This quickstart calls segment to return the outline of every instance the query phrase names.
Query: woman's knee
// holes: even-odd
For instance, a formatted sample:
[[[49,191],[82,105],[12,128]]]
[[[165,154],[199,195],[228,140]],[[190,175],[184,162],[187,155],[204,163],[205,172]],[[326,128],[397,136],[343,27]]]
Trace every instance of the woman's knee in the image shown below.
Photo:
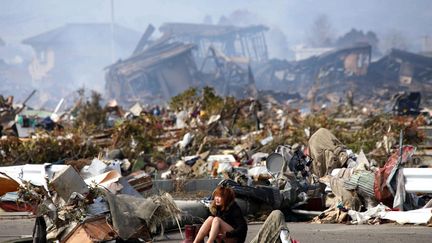
[[[223,220],[222,219],[218,217],[214,217],[212,221],[213,224],[221,224],[219,223]]]
[[[206,222],[212,222],[213,221],[215,217],[213,216],[209,216],[206,220]]]

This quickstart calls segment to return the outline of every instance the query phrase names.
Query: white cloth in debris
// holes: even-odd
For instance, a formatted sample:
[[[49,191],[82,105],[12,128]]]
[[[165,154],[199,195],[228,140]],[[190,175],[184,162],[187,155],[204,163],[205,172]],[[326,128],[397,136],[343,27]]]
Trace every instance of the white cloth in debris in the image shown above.
[[[266,176],[271,176],[271,175],[265,166],[258,166],[254,167],[248,170],[248,176],[254,177],[255,176],[261,176],[259,175]]]
[[[380,218],[394,221],[400,224],[404,224],[408,223],[413,224],[427,224],[432,218],[432,212],[431,208],[423,208],[414,210],[406,211],[389,211],[381,212],[380,214]]]
[[[186,122],[184,121],[186,121],[188,117],[188,113],[185,111],[181,111],[177,113],[176,114],[176,128],[181,129],[185,127],[186,127]]]
[[[364,212],[360,212],[353,210],[349,210],[348,213],[352,220],[351,219],[351,223],[356,224],[366,224],[369,219],[379,217],[381,212],[384,212],[389,209],[388,207],[382,204],[380,204],[376,206],[376,207],[368,209],[368,210]]]
[[[190,133],[186,133],[183,137],[183,139],[182,140],[178,142],[178,147],[179,145],[180,149],[184,149],[189,145],[193,138],[193,135]]]
[[[413,224],[427,224],[432,218],[432,208],[423,208],[414,210],[406,211],[390,211],[390,208],[380,203],[379,205],[364,212],[358,212],[353,210],[349,210],[348,213],[352,219],[351,223],[358,224],[362,224],[367,223],[368,220],[372,218],[379,218],[394,221],[400,224],[404,224],[408,223]]]

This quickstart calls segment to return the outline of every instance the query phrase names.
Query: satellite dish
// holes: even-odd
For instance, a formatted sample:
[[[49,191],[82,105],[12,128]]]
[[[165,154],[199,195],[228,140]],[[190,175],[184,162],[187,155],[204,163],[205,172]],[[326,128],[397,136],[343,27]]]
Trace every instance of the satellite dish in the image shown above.
[[[273,174],[277,174],[278,173],[283,172],[284,168],[286,167],[286,163],[283,157],[280,153],[271,153],[267,158],[266,163],[266,167],[269,172]]]

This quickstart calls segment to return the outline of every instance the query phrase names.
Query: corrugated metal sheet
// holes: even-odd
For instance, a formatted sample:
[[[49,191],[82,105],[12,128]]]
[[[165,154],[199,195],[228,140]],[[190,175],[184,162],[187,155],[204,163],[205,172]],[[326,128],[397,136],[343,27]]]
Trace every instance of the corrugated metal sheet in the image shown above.
[[[374,198],[374,183],[375,177],[373,172],[359,172],[361,173],[356,173],[351,176],[349,181],[345,182],[347,189],[355,189],[361,194],[364,196],[368,196],[372,198]]]

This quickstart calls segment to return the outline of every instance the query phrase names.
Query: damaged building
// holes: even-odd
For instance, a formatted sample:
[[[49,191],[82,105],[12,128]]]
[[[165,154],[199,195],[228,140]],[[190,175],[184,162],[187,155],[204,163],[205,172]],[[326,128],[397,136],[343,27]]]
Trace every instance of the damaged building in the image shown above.
[[[175,42],[170,44],[162,43],[151,46],[144,51],[133,56],[123,61],[121,61],[109,67],[106,76],[106,90],[108,97],[115,99],[122,103],[132,103],[140,101],[145,101],[149,103],[160,103],[167,100],[173,96],[196,84],[194,80],[194,75],[196,72],[196,66],[193,58],[191,52],[195,46],[192,44],[186,44]]]
[[[403,50],[393,49],[390,53],[372,64],[369,69],[369,79],[375,83],[379,83],[386,88],[397,87],[401,90],[412,91],[430,91],[432,87],[432,58],[425,56],[408,52]]]
[[[0,82],[2,85],[0,95],[5,96],[8,94],[14,94],[15,98],[20,101],[24,99],[24,95],[30,93],[33,88],[32,86],[30,73],[28,71],[29,58],[27,58],[27,53],[20,48],[13,46],[12,47],[8,45],[0,38]],[[0,96],[0,104],[1,102],[1,98]]]
[[[314,98],[322,102],[340,102],[340,97],[344,97],[350,92],[355,92],[358,98],[365,100],[372,98],[384,99],[391,98],[392,94],[402,91],[423,91],[424,95],[428,95],[426,91],[431,90],[432,70],[432,58],[425,56],[395,49],[375,62],[371,62],[371,45],[358,45],[353,47],[349,47],[331,51],[299,61],[291,62],[284,60],[271,60],[256,69],[257,88],[264,90],[270,90],[276,87],[287,92],[299,93],[304,98],[310,99]],[[339,97],[339,99],[332,99],[332,97]]]
[[[250,62],[264,62],[268,57],[267,49],[263,32],[268,29],[263,26],[240,27],[173,23],[166,23],[159,30],[164,34],[158,40],[150,40],[155,28],[150,24],[138,43],[132,56],[107,67],[106,82],[105,90],[109,98],[115,99],[124,104],[131,104],[137,102],[141,102],[149,104],[163,103],[191,86],[199,87],[208,86],[214,87],[217,93],[225,96],[229,95],[239,97],[256,96],[256,88],[252,72],[249,66]]]
[[[266,27],[261,25],[244,27],[216,25],[182,23],[165,23],[160,28],[160,30],[163,34],[172,36],[177,40],[186,43],[193,43],[197,45],[197,58],[205,58],[208,54],[209,47],[212,46],[226,55],[232,57],[245,57],[254,62],[264,62],[268,60],[268,53],[266,41],[264,33],[269,29]]]
[[[360,45],[353,47],[340,49],[328,52],[318,56],[314,56],[300,61],[291,62],[283,60],[271,60],[256,70],[256,75],[257,85],[259,89],[273,89],[276,87],[287,92],[300,93],[303,97],[308,92],[318,89],[324,93],[333,92],[345,92],[350,86],[355,85],[366,77],[369,64],[371,60],[371,47],[368,45]]]
[[[130,55],[136,43],[139,38],[139,34],[133,30],[117,25],[112,26],[108,23],[71,23],[23,40],[22,43],[31,46],[35,52],[35,56],[28,68],[31,74],[31,78],[40,89],[53,90],[57,90],[49,96],[54,96],[58,95],[62,96],[67,95],[77,87],[85,84],[87,88],[98,90],[103,90],[103,83],[104,79],[103,68],[111,63],[118,58]]]

